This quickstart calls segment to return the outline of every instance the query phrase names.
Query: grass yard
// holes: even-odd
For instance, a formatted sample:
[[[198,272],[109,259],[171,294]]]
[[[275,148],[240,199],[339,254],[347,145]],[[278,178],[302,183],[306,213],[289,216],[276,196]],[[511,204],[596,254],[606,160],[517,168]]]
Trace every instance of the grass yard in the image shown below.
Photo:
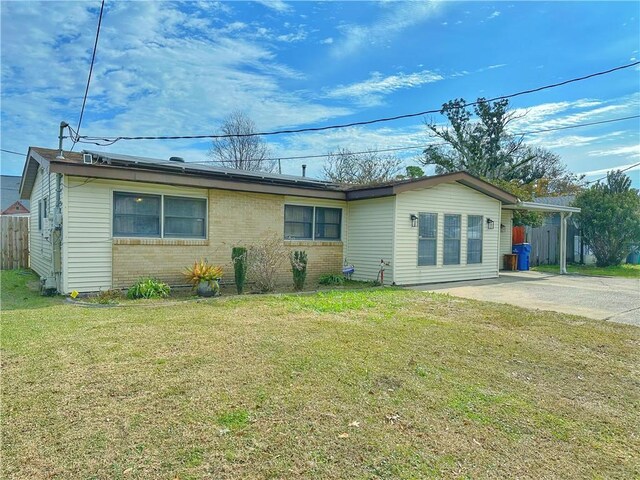
[[[598,267],[591,265],[568,264],[567,269],[568,273],[571,273],[594,276],[610,276],[632,278],[640,278],[640,265],[624,264],[619,266],[603,267]],[[532,268],[532,270],[542,272],[558,274],[559,272],[559,265],[540,265]]]
[[[144,303],[115,308],[85,308],[71,305],[58,298],[40,298],[25,287],[34,277],[16,272],[2,272],[2,479],[98,479],[351,478],[638,478],[640,474],[640,355],[640,328],[419,292],[392,289],[328,292],[306,295],[233,297],[165,306]]]

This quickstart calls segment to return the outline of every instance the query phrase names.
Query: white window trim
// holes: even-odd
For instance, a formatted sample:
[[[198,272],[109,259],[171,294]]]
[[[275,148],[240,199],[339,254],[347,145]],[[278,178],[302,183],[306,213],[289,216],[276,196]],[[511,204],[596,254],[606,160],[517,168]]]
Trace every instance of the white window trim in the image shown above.
[[[440,230],[438,225],[440,218],[440,213],[436,212],[418,212],[418,222],[416,252],[416,264],[417,268],[422,269],[433,269],[438,267],[438,250],[439,236]],[[435,243],[436,248],[435,255],[435,263],[432,265],[419,265],[419,243],[421,239],[420,234],[420,227],[419,223],[421,214],[431,214],[436,216],[436,222]]]
[[[443,213],[442,243],[442,265],[444,268],[459,267],[466,265],[466,263],[463,263],[462,253],[463,231],[463,219],[464,215],[460,213]],[[446,216],[457,216],[460,218],[460,222],[459,226],[460,230],[460,235],[458,239],[459,244],[458,253],[458,263],[445,263],[445,243],[447,239],[445,238]]]
[[[186,195],[148,192],[130,189],[111,188],[110,215],[110,230],[112,239],[147,239],[156,240],[179,241],[204,241],[209,239],[209,200],[208,196],[198,195]],[[113,229],[115,211],[113,210],[115,202],[115,193],[122,193],[142,195],[151,195],[161,197],[160,206],[160,236],[125,236],[115,235]],[[205,237],[164,237],[164,196],[173,197],[179,197],[183,198],[205,200]]]

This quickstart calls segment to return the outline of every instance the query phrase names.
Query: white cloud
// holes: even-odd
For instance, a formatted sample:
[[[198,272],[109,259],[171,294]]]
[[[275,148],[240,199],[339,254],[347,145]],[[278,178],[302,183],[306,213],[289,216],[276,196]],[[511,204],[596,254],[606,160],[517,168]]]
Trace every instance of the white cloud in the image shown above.
[[[326,95],[330,98],[349,98],[354,99],[359,103],[369,105],[374,105],[380,103],[383,96],[400,89],[411,88],[443,80],[444,76],[428,70],[422,70],[422,71],[409,74],[401,73],[384,77],[378,72],[374,72],[369,79],[347,85],[340,85],[330,90]]]
[[[600,150],[592,151],[587,154],[590,156],[601,156],[605,155],[624,156],[631,158],[635,158],[640,157],[640,145],[636,144],[632,145],[617,147],[605,150]]]
[[[256,2],[276,11],[283,13],[291,11],[292,9],[291,5],[290,5],[285,2],[281,0],[255,0]]]
[[[441,2],[391,2],[386,6],[378,20],[368,25],[356,24],[343,24],[339,26],[342,36],[334,42],[333,54],[337,57],[343,57],[352,55],[365,46],[380,46],[385,45],[394,37],[406,29],[416,26],[433,17],[439,12]]]
[[[487,17],[488,20],[496,18],[501,15],[501,12],[496,10]]]
[[[334,43],[334,41],[333,37],[328,37],[320,41],[321,44],[329,45]]]

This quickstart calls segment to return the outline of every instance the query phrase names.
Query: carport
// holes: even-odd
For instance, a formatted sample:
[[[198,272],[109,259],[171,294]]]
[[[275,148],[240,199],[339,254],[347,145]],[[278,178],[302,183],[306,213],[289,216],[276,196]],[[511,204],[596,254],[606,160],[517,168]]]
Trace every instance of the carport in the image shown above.
[[[578,213],[582,210],[580,208],[547,204],[532,202],[520,202],[510,205],[503,205],[503,208],[507,210],[523,210],[536,211],[546,213],[559,213],[561,221],[560,226],[560,274],[567,274],[566,264],[567,254],[566,250],[567,228],[567,221],[574,213]]]

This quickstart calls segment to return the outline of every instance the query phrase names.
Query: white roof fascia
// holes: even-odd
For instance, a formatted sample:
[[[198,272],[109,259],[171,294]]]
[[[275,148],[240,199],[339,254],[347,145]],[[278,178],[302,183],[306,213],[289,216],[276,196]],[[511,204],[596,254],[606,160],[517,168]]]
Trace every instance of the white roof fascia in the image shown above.
[[[525,202],[519,201],[517,204],[503,205],[503,209],[518,210],[543,211],[544,212],[557,212],[578,213],[582,212],[580,208],[574,207],[556,205],[533,202]]]

